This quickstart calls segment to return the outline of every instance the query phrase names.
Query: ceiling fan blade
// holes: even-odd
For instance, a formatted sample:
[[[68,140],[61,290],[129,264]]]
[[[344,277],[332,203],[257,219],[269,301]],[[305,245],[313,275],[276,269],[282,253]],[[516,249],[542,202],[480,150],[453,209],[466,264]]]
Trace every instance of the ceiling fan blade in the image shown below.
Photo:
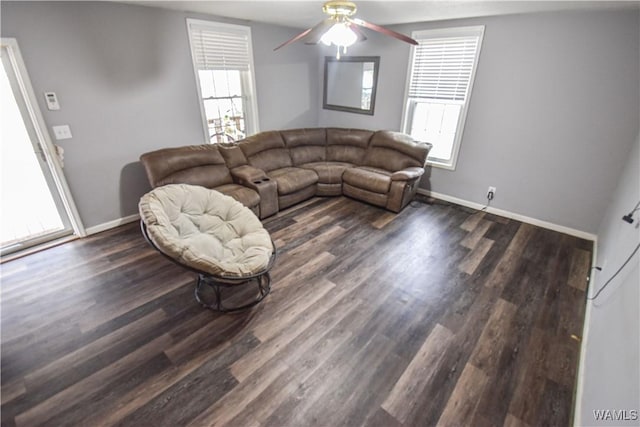
[[[367,22],[357,18],[355,19],[348,19],[350,22],[362,27],[367,28],[385,35],[390,36],[410,44],[414,45],[418,45],[417,41],[407,36],[402,34],[378,25]]]
[[[367,40],[367,38],[363,32],[357,25],[350,25],[349,27],[357,36],[357,40],[358,42],[362,42]]]
[[[312,29],[310,28],[301,33],[285,42],[277,47],[273,49],[275,51],[292,43],[304,37],[312,31]]]
[[[322,21],[311,29],[309,33],[306,36],[305,44],[317,44],[325,33],[335,24],[335,20],[329,18],[323,21]]]

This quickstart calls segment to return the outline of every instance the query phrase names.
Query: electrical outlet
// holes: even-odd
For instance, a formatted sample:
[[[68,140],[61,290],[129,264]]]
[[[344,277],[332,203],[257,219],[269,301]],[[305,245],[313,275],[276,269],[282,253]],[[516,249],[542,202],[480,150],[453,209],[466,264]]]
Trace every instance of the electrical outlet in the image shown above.
[[[53,126],[52,128],[54,132],[54,136],[56,140],[58,140],[71,139],[72,137],[71,131],[69,125],[60,125],[58,126]]]
[[[496,187],[490,186],[488,189],[487,194],[486,196],[488,200],[493,200],[495,196],[496,192]]]

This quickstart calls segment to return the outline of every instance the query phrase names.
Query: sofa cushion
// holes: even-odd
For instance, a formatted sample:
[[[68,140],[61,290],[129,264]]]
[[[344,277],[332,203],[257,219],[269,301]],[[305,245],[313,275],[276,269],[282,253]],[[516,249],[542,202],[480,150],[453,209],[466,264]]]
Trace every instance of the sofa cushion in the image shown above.
[[[291,158],[280,133],[276,131],[267,131],[251,136],[239,142],[238,144],[248,161],[250,165],[268,172],[273,170],[292,166]]]
[[[140,159],[145,168],[151,186],[155,188],[166,184],[183,183],[211,188],[232,182],[231,176],[224,159],[215,145],[207,144],[205,145],[187,146],[163,149],[143,154]]]
[[[286,145],[289,149],[293,164],[296,166],[306,163],[319,162],[326,160],[326,132],[324,128],[316,129],[299,129],[282,131],[281,133]]]
[[[270,178],[276,181],[279,195],[283,195],[293,193],[315,184],[318,182],[318,175],[312,170],[293,167],[288,167],[271,171],[267,174]]]
[[[347,168],[342,175],[343,182],[355,187],[367,190],[372,192],[384,194],[388,192],[391,184],[391,173],[382,169],[369,167]]]
[[[378,206],[383,207],[387,206],[388,198],[388,194],[377,193],[366,190],[343,183],[342,193],[346,196]]]
[[[212,188],[219,192],[232,197],[236,200],[240,202],[245,206],[252,208],[256,206],[260,203],[260,198],[257,192],[251,189],[238,184],[228,184]]]
[[[342,177],[344,170],[354,166],[353,164],[341,162],[316,162],[312,163],[307,163],[300,166],[301,168],[312,169],[318,174],[318,183],[327,184],[338,184],[342,183]]]
[[[369,166],[383,169],[394,172],[412,167],[424,167],[428,153],[430,148],[430,144],[418,143],[414,142],[410,136],[402,133],[389,131],[376,131],[372,138],[363,164]]]
[[[333,128],[327,128],[327,161],[344,162],[359,165],[363,163],[370,140],[374,132],[365,130]]]
[[[237,144],[218,144],[220,153],[224,159],[228,168],[231,169],[241,166],[247,165],[248,161],[244,154],[240,148]]]

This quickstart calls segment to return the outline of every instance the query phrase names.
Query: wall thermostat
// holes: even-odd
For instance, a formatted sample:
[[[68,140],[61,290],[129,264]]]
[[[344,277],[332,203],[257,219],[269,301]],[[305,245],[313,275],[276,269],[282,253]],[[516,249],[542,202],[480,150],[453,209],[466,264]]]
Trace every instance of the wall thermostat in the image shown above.
[[[44,94],[46,99],[47,107],[50,110],[59,110],[60,106],[55,92],[45,92]]]

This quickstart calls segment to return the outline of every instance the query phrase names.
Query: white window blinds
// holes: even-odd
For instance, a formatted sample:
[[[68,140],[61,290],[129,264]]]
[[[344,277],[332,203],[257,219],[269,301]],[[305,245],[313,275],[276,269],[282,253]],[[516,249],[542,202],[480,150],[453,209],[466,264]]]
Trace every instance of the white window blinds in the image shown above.
[[[437,37],[421,38],[419,34],[416,39],[419,43],[415,50],[408,96],[415,99],[435,99],[461,101],[465,100],[469,89],[479,43],[481,35],[473,35],[449,37]]]
[[[198,24],[199,23],[190,22],[189,27],[191,36],[192,48],[196,67],[201,70],[249,70],[251,61],[250,52],[250,34],[245,27],[241,27],[227,24],[219,24],[215,26]]]

